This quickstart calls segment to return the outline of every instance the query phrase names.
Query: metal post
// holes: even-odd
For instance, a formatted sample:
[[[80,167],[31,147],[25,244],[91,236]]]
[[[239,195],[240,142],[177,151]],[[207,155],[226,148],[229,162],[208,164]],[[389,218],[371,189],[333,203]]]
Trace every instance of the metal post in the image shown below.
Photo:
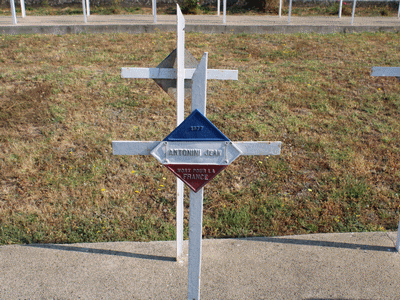
[[[200,286],[201,266],[202,226],[203,204],[203,187],[196,193],[190,190],[190,200],[189,223],[189,251],[188,274],[188,300],[196,300],[200,299]]]
[[[24,0],[20,0],[21,4],[21,9],[22,17],[25,18],[26,16],[25,8],[25,4]]]
[[[191,110],[192,112],[196,109],[200,111],[206,117],[207,89],[207,72],[208,54],[209,53],[205,52],[192,78],[192,99]]]
[[[279,3],[279,17],[281,17],[282,5],[282,0],[280,0]]]
[[[203,187],[196,193],[190,190],[190,200],[189,223],[189,252],[188,275],[188,300],[200,299],[200,286],[201,268],[202,226],[203,204]],[[206,112],[207,84],[207,74],[208,54],[206,51],[197,67],[192,79],[192,96],[191,111],[198,110],[205,116]]]
[[[157,11],[156,4],[156,0],[152,0],[152,6],[153,22],[156,23],[157,23]]]
[[[12,13],[13,25],[16,25],[17,23],[16,13],[15,8],[15,2],[14,0],[10,0],[11,12]]]
[[[88,16],[90,16],[90,1],[88,0],[86,0],[87,15]]]
[[[400,250],[400,222],[399,220],[398,230],[397,239],[395,247],[397,252],[399,252]]]
[[[177,5],[177,24],[178,22],[177,29],[177,92],[176,90],[177,96],[177,126],[184,120],[184,82],[185,72],[184,68],[185,56],[185,45],[184,47],[185,39],[185,20],[181,11],[179,5]]]
[[[352,14],[351,25],[353,25],[355,12],[356,4],[356,0],[353,0],[353,5]]]
[[[339,18],[341,18],[342,12],[342,8],[343,0],[340,0],[339,13]]]
[[[227,0],[223,0],[223,24],[226,24],[226,10]]]
[[[85,1],[86,0],[82,0],[83,13],[84,17],[84,23],[88,23],[87,22],[86,7],[84,6],[86,6]]]
[[[183,222],[184,214],[183,216],[184,207],[183,203],[184,193],[184,183],[178,178],[176,179],[177,185],[177,199],[176,206],[177,204],[176,217],[176,235],[177,251],[176,258],[177,262],[181,262],[182,260],[183,246]]]
[[[292,4],[292,0],[290,0],[289,5],[289,13],[288,24],[290,24],[291,18]]]
[[[217,0],[217,16],[220,16],[220,0]]]
[[[400,0],[399,3],[398,14],[397,18],[398,17],[399,20],[400,16]]]
[[[185,72],[184,68],[185,56],[185,49],[184,45],[185,39],[185,34],[184,30],[185,26],[185,21],[182,13],[178,4],[177,5],[177,86],[176,94],[177,102],[177,127],[183,122],[184,118],[184,84]],[[183,240],[183,205],[184,187],[184,183],[177,177],[177,213],[176,217],[177,227],[177,261],[180,261],[183,252],[182,248]]]

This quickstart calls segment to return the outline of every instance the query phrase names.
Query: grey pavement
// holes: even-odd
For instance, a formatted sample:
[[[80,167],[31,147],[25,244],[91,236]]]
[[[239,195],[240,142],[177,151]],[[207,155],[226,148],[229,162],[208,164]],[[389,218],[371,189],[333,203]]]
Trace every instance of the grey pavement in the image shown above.
[[[191,31],[207,33],[307,33],[311,32],[318,33],[334,33],[338,32],[347,33],[368,31],[372,32],[383,31],[400,32],[400,19],[393,17],[355,17],[353,25],[351,25],[351,17],[338,18],[338,16],[324,17],[291,17],[291,21],[288,25],[288,16],[273,16],[227,15],[225,24],[223,24],[223,17],[215,15],[185,15],[186,25],[186,31]],[[0,16],[0,33],[7,34],[28,34],[37,33],[48,34],[85,33],[102,33],[119,32],[140,33],[160,31],[176,31],[176,15],[158,15],[156,25],[152,15],[92,15],[88,17],[88,23],[84,23],[83,15],[67,15],[65,16],[37,16],[17,17],[17,25],[12,25],[12,16]]]
[[[201,299],[385,299],[400,299],[400,255],[394,248],[397,232],[374,232],[372,233],[341,233],[292,236],[203,240],[202,257]],[[14,245],[0,246],[0,299],[187,299],[187,256],[188,242],[184,243],[185,255],[182,263],[174,261],[176,250],[174,240],[164,242],[125,242],[59,245],[50,244]]]

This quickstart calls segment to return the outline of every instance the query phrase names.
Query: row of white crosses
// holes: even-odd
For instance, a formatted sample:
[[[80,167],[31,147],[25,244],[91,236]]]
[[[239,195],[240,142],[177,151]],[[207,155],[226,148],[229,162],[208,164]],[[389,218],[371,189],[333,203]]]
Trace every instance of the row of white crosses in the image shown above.
[[[15,0],[10,0],[11,13],[12,15],[13,25],[16,25],[17,23],[17,19],[15,5]],[[25,9],[25,5],[24,0],[21,0],[21,9],[22,17],[24,18],[26,16]]]
[[[194,118],[194,123],[190,123],[189,130],[194,130],[190,133],[195,135],[203,129],[203,125],[209,129],[215,130],[225,137],[206,117],[207,79],[237,79],[237,71],[227,70],[207,70],[208,55],[205,53],[196,68],[185,68],[185,60],[184,33],[185,21],[178,5],[177,6],[177,35],[176,68],[169,67],[147,68],[122,68],[122,78],[151,78],[159,80],[165,80],[161,85],[167,81],[176,79],[177,117],[177,128],[163,141],[113,141],[113,154],[118,155],[152,155],[184,181],[186,176],[192,177],[194,170],[189,170],[172,169],[176,166],[192,164],[198,170],[206,171],[205,164],[214,168],[224,169],[235,159],[241,155],[280,155],[281,142],[232,142],[228,140],[222,141],[199,140],[195,141],[176,141],[167,138],[184,127]],[[188,291],[188,299],[200,299],[201,251],[202,233],[203,185],[196,188],[190,185],[190,180],[185,182],[190,188],[189,233]],[[177,261],[181,261],[183,234],[183,182],[177,178]],[[184,102],[185,80],[192,80],[192,114],[184,121]],[[189,149],[184,151],[198,153],[197,157],[190,158],[172,154],[179,147]],[[209,156],[206,152],[215,147],[216,156]],[[205,180],[208,175],[196,174],[197,179]],[[172,60],[168,58],[161,65],[170,65]],[[204,123],[196,124],[199,120]],[[173,51],[169,57],[175,55]]]
[[[87,23],[87,17],[90,16],[90,0],[82,0],[83,13],[84,19],[84,23]],[[17,18],[15,6],[15,0],[10,0],[11,11],[12,15],[13,24],[16,25],[17,23]],[[157,0],[152,0],[152,9],[153,21],[156,25],[157,21]],[[25,0],[20,0],[21,8],[21,14],[24,19],[26,17],[25,8]],[[223,24],[226,24],[226,6],[227,0],[223,0]],[[217,0],[217,15],[220,16],[220,0]]]
[[[371,76],[384,77],[396,77],[400,82],[400,67],[373,67],[372,70]],[[397,239],[395,247],[398,252],[400,251],[400,222],[399,220]]]
[[[82,0],[84,23],[87,23],[87,16],[90,16],[90,4],[89,0]],[[11,8],[13,23],[15,26],[17,23],[16,13],[15,6],[15,0],[10,0],[10,4]],[[157,21],[157,0],[152,0],[152,9],[153,21],[156,25]],[[223,0],[223,24],[226,24],[226,12],[227,0]],[[25,0],[20,0],[22,17],[24,18],[26,16],[25,9]],[[292,0],[289,0],[289,8],[288,23],[290,24],[291,20],[292,4]],[[356,6],[356,0],[353,0],[353,5],[351,23],[352,25],[354,21],[355,10]],[[282,15],[282,0],[279,0],[279,17],[283,16]],[[341,18],[342,10],[343,0],[340,0],[339,13],[339,18]],[[220,16],[220,0],[217,0],[217,15]],[[400,18],[400,0],[399,1],[399,5],[397,18]]]
[[[152,0],[152,6],[153,22],[156,23],[157,23],[157,0]],[[227,0],[223,0],[223,24],[226,24],[226,12]],[[220,16],[220,0],[217,0],[217,16]],[[281,1],[283,0],[279,0]]]
[[[87,16],[90,16],[90,4],[89,0],[82,0],[83,12],[84,19],[84,23],[87,23]],[[17,18],[15,6],[15,0],[10,0],[11,11],[12,15],[13,25],[17,25]],[[21,8],[21,14],[24,19],[26,17],[25,6],[25,0],[20,0]]]
[[[354,21],[355,12],[357,0],[352,0],[353,2],[352,12],[351,19],[351,25],[353,25]],[[289,11],[288,22],[290,25],[291,20],[292,2],[292,0],[289,0]],[[339,9],[339,18],[341,18],[342,14],[343,0],[340,0]],[[282,4],[282,0],[280,0],[279,9],[279,17],[281,17]],[[397,18],[400,18],[400,0],[399,0],[399,4]]]

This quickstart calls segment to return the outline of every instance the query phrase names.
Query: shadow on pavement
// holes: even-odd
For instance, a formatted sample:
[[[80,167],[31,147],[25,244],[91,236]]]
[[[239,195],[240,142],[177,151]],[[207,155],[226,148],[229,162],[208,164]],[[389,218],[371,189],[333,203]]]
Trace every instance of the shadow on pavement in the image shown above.
[[[251,240],[263,242],[275,243],[290,244],[299,245],[314,246],[335,248],[339,248],[359,250],[372,251],[394,252],[396,251],[394,247],[384,246],[368,245],[348,243],[338,242],[325,241],[315,240],[310,240],[290,238],[270,237],[254,237],[252,238],[238,238],[238,240]]]
[[[23,246],[38,248],[50,249],[66,251],[72,251],[86,253],[102,254],[105,255],[120,256],[133,258],[153,260],[167,261],[171,261],[176,262],[176,257],[171,257],[151,255],[134,253],[118,251],[99,249],[81,247],[65,245],[45,244],[28,244]]]

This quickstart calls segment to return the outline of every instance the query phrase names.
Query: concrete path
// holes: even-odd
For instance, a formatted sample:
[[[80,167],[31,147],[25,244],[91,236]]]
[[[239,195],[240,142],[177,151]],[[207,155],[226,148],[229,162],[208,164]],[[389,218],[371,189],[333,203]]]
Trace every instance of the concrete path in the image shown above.
[[[400,254],[394,250],[396,232],[379,232],[375,233],[361,233],[321,234],[267,238],[203,240],[201,291],[201,299],[377,299],[400,299]],[[128,242],[62,245],[22,245],[0,246],[0,299],[186,299],[187,287],[187,240],[184,245],[186,252],[183,263],[175,262],[175,241],[142,243]]]
[[[288,25],[288,16],[279,17],[275,16],[227,16],[225,25],[222,16],[210,15],[185,15],[186,25],[186,31],[193,31],[207,33],[304,33],[312,32],[319,33],[381,31],[400,32],[400,19],[393,17],[356,17],[352,26],[350,17],[291,17],[291,23]],[[94,15],[88,16],[88,23],[84,23],[83,15],[67,16],[30,16],[17,18],[18,25],[12,25],[12,16],[0,16],[0,33],[7,34],[29,34],[34,33],[53,34],[80,33],[84,32],[91,33],[121,32],[138,33],[159,31],[176,31],[176,15],[157,15],[157,24],[154,24],[152,15],[112,15],[106,16]]]

